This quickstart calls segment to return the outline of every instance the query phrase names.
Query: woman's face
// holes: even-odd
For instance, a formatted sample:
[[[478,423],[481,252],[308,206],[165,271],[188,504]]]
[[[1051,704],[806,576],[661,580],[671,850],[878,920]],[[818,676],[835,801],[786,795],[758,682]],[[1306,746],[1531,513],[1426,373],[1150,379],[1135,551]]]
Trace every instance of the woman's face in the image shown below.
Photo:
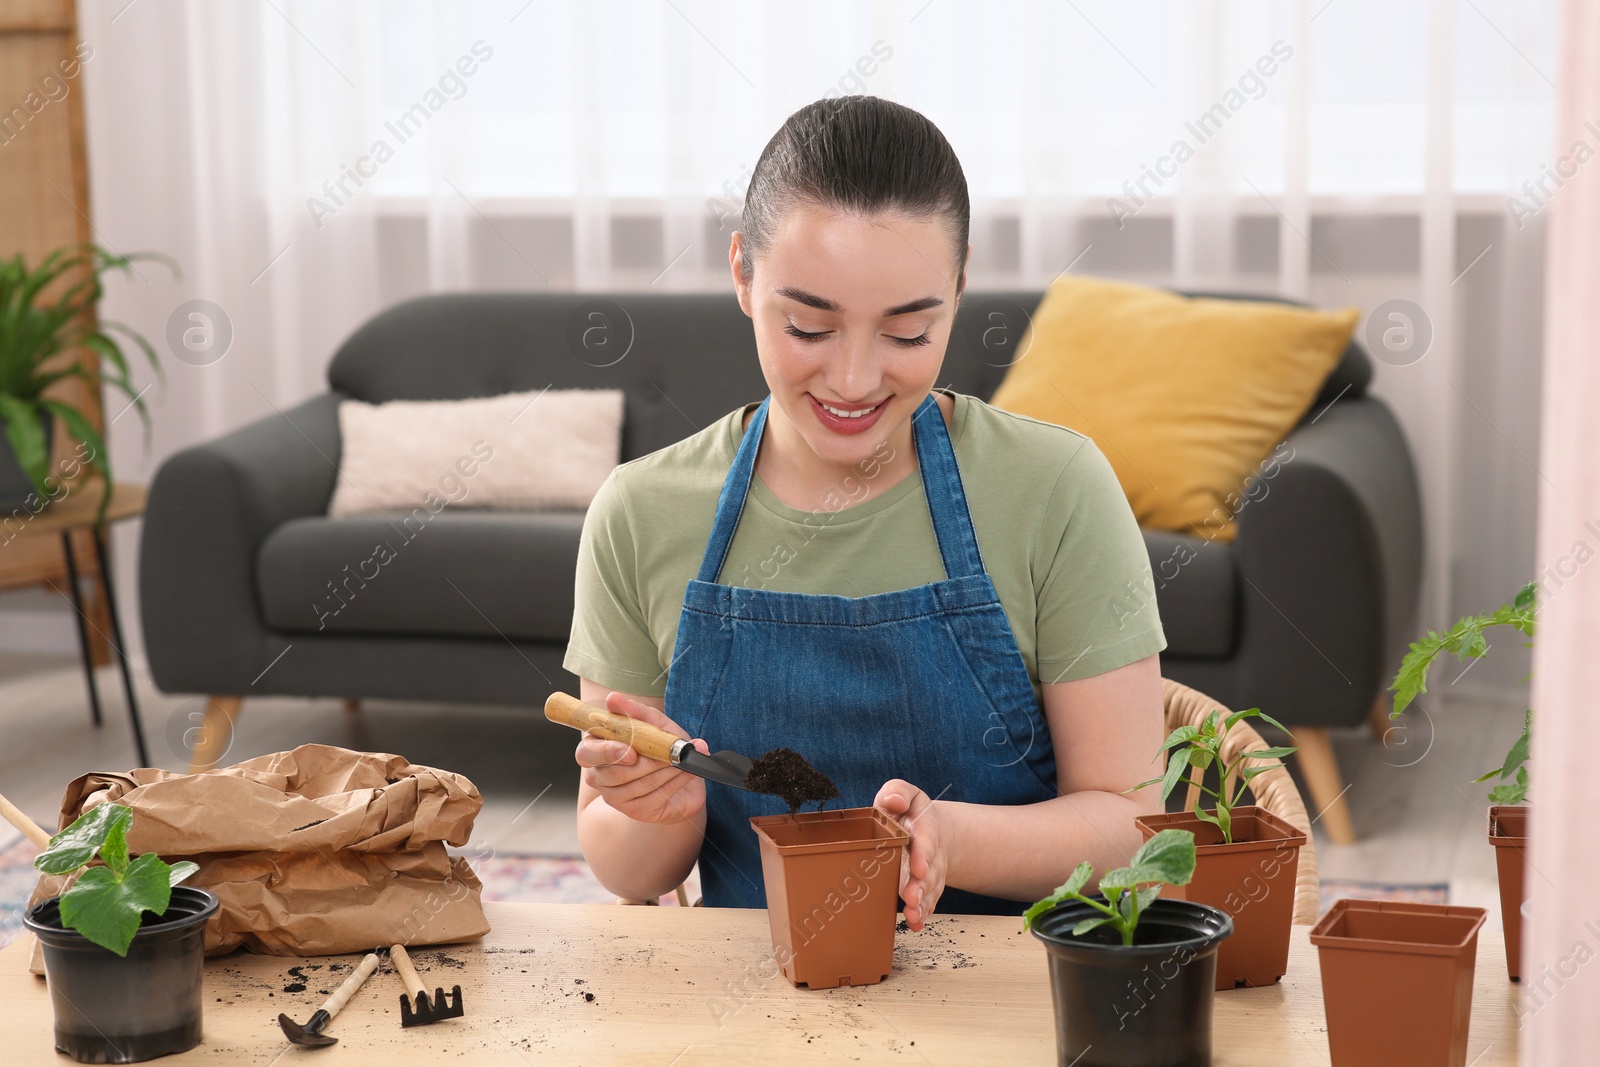
[[[827,464],[852,466],[869,458],[883,440],[902,441],[902,430],[938,378],[964,277],[956,278],[949,231],[942,222],[888,213],[865,218],[843,214],[816,205],[798,204],[785,214],[765,254],[758,258],[749,286],[741,280],[742,234],[734,234],[729,256],[741,307],[752,318],[760,362],[774,402],[769,418],[787,423],[815,456]],[[868,412],[848,417],[836,412]]]

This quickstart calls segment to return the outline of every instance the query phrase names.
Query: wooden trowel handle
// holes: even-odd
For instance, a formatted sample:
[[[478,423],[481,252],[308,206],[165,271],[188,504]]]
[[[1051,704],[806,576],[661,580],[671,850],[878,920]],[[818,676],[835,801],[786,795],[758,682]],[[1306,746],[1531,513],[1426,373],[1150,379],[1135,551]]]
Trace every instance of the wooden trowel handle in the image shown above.
[[[672,746],[680,739],[665,731],[635,719],[584,702],[566,693],[556,692],[549,697],[545,705],[545,715],[550,721],[578,729],[603,739],[623,742],[645,757],[670,762]]]
[[[2,795],[0,795],[0,816],[24,834],[31,843],[42,850],[48,847],[51,835],[35,823]]]

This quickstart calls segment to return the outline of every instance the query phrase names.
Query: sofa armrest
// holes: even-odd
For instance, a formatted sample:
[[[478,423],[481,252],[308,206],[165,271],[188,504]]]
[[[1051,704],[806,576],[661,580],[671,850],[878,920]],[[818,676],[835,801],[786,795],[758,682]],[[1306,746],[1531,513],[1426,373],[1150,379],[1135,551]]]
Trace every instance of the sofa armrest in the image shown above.
[[[1375,397],[1339,401],[1293,431],[1277,452],[1277,468],[1266,467],[1245,489],[1246,504],[1237,512],[1242,618],[1237,658],[1239,691],[1285,722],[1309,726],[1350,726],[1361,722],[1396,668],[1414,629],[1421,576],[1422,522],[1419,484],[1410,449],[1390,409]]]
[[[150,667],[156,683],[163,691],[238,694],[268,665],[262,654],[270,647],[255,586],[255,559],[262,542],[273,529],[289,519],[324,513],[334,488],[340,454],[337,413],[339,396],[329,393],[246,426],[219,439],[180,451],[161,464],[150,490],[139,552],[141,618]]]

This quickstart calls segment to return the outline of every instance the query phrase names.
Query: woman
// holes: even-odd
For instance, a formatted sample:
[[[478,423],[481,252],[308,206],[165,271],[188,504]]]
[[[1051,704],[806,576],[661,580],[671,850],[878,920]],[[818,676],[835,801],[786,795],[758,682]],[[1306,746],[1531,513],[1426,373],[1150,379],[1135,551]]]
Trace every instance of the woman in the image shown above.
[[[838,784],[844,806],[877,805],[911,832],[899,887],[909,928],[920,930],[935,911],[1013,913],[1056,886],[1084,858],[1100,869],[1121,865],[1140,842],[1133,816],[1156,809],[1153,789],[1126,791],[1158,773],[1163,711],[1157,653],[1164,647],[1143,540],[1109,464],[1088,437],[934,388],[965,281],[970,207],[963,171],[944,135],[920,113],[875,97],[822,100],[791,115],[758,160],[728,258],[740,305],[751,319],[770,396],[667,448],[616,467],[592,504],[584,526],[576,581],[577,609],[565,666],[581,678],[581,699],[714,746],[756,756],[780,746],[796,749]],[[698,861],[707,906],[765,906],[758,850],[747,818],[787,810],[776,798],[722,787],[586,734],[580,742],[579,842],[599,881],[618,895],[641,900],[672,890]]]

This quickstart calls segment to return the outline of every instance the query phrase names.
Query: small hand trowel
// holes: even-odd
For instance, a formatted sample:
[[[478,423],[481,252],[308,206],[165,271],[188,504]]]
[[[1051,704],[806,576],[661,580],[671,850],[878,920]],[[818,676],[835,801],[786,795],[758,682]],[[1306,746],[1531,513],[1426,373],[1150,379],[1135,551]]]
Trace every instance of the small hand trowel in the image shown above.
[[[743,789],[753,789],[746,780],[754,764],[747,756],[725,750],[710,754],[701,753],[692,743],[646,723],[584,702],[566,693],[556,691],[546,700],[545,715],[550,721],[584,731],[594,736],[627,744],[641,755],[662,761],[711,781]]]

